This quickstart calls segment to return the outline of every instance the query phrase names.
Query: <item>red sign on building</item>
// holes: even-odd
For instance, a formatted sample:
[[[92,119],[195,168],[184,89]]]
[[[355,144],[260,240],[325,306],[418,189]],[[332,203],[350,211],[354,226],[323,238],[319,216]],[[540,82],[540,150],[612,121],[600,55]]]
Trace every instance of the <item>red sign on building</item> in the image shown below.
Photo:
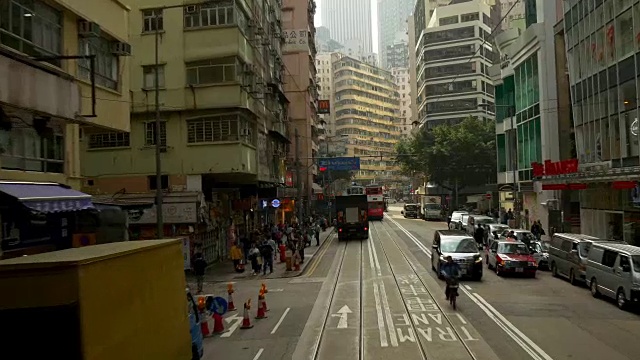
[[[549,160],[545,160],[543,164],[535,162],[530,165],[532,165],[533,175],[534,178],[539,178],[545,176],[553,176],[569,174],[576,173],[578,172],[578,164],[579,164],[577,159],[570,159],[556,162],[553,162]]]
[[[330,114],[330,100],[319,100],[317,101],[318,109],[317,113],[320,114]]]
[[[291,187],[293,186],[293,173],[287,170],[285,180],[285,184],[286,186]]]

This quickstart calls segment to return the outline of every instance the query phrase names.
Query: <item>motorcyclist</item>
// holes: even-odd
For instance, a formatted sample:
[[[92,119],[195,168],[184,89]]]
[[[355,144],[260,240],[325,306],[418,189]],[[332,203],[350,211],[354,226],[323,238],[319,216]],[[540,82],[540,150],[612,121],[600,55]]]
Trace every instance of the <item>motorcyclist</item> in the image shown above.
[[[446,263],[441,267],[441,271],[445,278],[446,282],[445,295],[447,300],[449,300],[450,282],[457,280],[460,276],[461,269],[459,264],[453,261],[453,258],[450,256],[446,256]]]

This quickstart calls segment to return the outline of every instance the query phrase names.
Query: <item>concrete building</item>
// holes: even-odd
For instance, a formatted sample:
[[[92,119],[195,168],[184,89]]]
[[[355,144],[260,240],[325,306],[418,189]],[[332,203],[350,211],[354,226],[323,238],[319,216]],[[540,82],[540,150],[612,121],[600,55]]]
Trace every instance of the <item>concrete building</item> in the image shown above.
[[[397,126],[400,128],[402,136],[405,137],[409,135],[413,129],[411,107],[411,85],[409,80],[410,76],[408,68],[392,68],[391,71],[398,89],[400,104],[400,115],[398,119]]]
[[[540,185],[536,180],[539,176],[536,164],[547,162],[555,163],[560,160],[557,75],[556,58],[556,48],[554,26],[557,22],[555,1],[539,1],[537,6],[527,6],[527,29],[518,36],[516,29],[504,32],[496,40],[502,61],[488,70],[496,84],[496,124],[498,164],[498,184],[501,206],[506,209],[515,208],[522,218],[520,226],[528,228],[533,220],[541,220],[544,228],[554,227],[558,228],[560,220],[553,218],[554,213],[548,210],[554,210],[561,196],[560,192]]]
[[[418,114],[417,109],[417,96],[418,92],[417,83],[418,85],[417,76],[417,68],[416,45],[416,40],[417,42],[415,27],[416,23],[413,14],[408,19],[409,28],[408,29],[409,66],[410,102],[412,133],[420,130],[420,127],[415,125],[419,124],[417,117]]]
[[[158,1],[138,0],[132,9],[130,18],[131,38],[134,54],[131,63],[131,133],[126,135],[110,132],[85,132],[83,143],[83,171],[86,176],[85,190],[92,193],[151,199],[158,186],[167,190],[161,210],[164,214],[165,236],[191,235],[194,241],[204,243],[206,254],[224,255],[228,244],[224,242],[228,228],[233,225],[239,233],[250,230],[259,222],[257,198],[276,198],[276,188],[285,184],[289,113],[283,87],[284,63],[281,49],[284,37],[281,23],[279,3],[275,0],[266,2],[261,7],[245,8],[238,3],[219,2],[158,10]],[[155,78],[156,65],[159,72],[160,134],[162,177],[160,185],[155,182]],[[156,236],[155,207],[131,223],[130,229],[137,239]],[[158,66],[154,60],[156,29],[159,33]],[[163,1],[169,6],[176,2]]]
[[[409,46],[407,32],[397,34],[396,39],[392,44],[387,45],[384,55],[385,61],[382,66],[387,69],[396,68],[409,68]]]
[[[82,185],[82,173],[80,153],[81,126],[86,133],[101,128],[117,131],[120,139],[128,139],[129,123],[129,39],[127,19],[129,15],[129,8],[119,1],[97,0],[90,3],[81,0],[47,1],[36,0],[29,2],[8,0],[0,2],[0,51],[0,137],[0,180],[56,182],[80,189]],[[96,55],[95,80],[95,92],[93,95],[90,77],[91,67],[88,55]]]
[[[367,53],[372,53],[372,21],[371,0],[324,0],[321,4],[322,8],[321,15],[322,21],[322,25],[328,27],[332,39],[344,45],[347,41],[356,39],[362,41],[362,52]]]
[[[575,133],[578,167],[559,166],[556,171],[545,164],[539,173],[543,187],[570,190],[579,194],[581,232],[599,237],[621,239],[631,244],[640,245],[640,206],[638,180],[640,173],[640,149],[638,135],[638,99],[637,80],[640,75],[637,65],[640,60],[638,54],[637,35],[640,31],[640,4],[636,1],[581,1],[572,0],[563,2],[564,28],[572,106],[572,116]]]
[[[306,198],[305,204],[307,209],[311,209],[311,204],[315,192],[322,190],[314,181],[315,177],[318,173],[314,159],[317,155],[319,149],[318,136],[325,131],[321,126],[318,116],[318,92],[316,84],[317,71],[315,61],[317,51],[315,47],[315,28],[314,24],[315,2],[311,0],[284,0],[282,7],[282,22],[285,33],[298,34],[298,40],[286,43],[283,48],[285,70],[285,90],[286,96],[290,103],[289,108],[289,115],[293,125],[298,132],[299,138],[295,140],[289,154],[289,163],[293,164],[294,155],[297,153],[301,160],[303,183],[303,193]],[[296,149],[296,142],[300,145],[300,149]]]
[[[322,52],[327,53],[338,51],[343,48],[343,45],[334,40],[330,37],[330,33],[329,28],[322,26],[316,28],[315,44],[317,49],[318,53]]]
[[[430,3],[417,1],[414,15],[414,36],[416,40],[417,106],[417,117],[422,127],[430,128],[443,124],[454,124],[469,116],[489,119],[493,118],[492,110],[483,109],[479,104],[493,104],[493,86],[487,70],[492,64],[494,53],[492,46],[487,40],[491,31],[490,22],[491,7],[484,1],[476,0],[429,8]]]
[[[361,156],[361,170],[356,173],[355,180],[362,182],[392,180],[397,174],[398,169],[392,160],[395,150],[395,146],[400,136],[400,130],[398,126],[398,119],[400,115],[400,102],[398,89],[390,72],[349,57],[343,56],[333,62],[333,87],[335,95],[334,112],[336,135],[348,137],[347,156]]]
[[[508,14],[500,24],[501,31],[505,31],[515,29],[522,31],[526,28],[525,13],[525,5],[531,1],[523,0],[518,1],[516,0],[494,0],[498,8],[496,13],[501,19],[503,14]]]
[[[397,63],[396,54],[397,49],[393,46],[398,43],[397,34],[406,34],[408,27],[407,20],[413,9],[415,4],[415,0],[377,0],[378,16],[377,15],[378,24],[378,49],[380,57],[380,63],[382,67],[386,69],[396,67],[408,67],[408,64],[403,64]],[[393,59],[390,62],[389,58]]]

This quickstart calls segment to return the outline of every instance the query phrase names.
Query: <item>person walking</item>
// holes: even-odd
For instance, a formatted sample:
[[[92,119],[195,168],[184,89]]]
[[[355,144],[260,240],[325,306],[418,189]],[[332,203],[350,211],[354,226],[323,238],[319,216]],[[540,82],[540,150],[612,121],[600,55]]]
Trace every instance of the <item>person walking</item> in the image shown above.
[[[241,262],[244,257],[242,249],[238,246],[237,242],[234,242],[230,250],[230,257],[233,263],[234,269],[237,272],[241,264]]]
[[[255,243],[252,243],[248,258],[251,263],[252,270],[252,274],[255,275],[260,271],[260,267],[259,262],[260,252],[257,247]]]
[[[203,290],[203,282],[206,268],[208,264],[207,263],[200,248],[198,248],[195,253],[192,265],[197,284],[197,294],[202,294]]]
[[[267,268],[269,268],[269,274],[273,273],[273,265],[274,253],[272,247],[266,239],[260,247],[260,253],[262,257],[263,269],[263,275],[266,275]],[[275,242],[274,245],[275,247]]]
[[[317,224],[316,222],[315,229],[315,234],[316,246],[320,246],[320,237],[321,227],[318,222]]]
[[[483,225],[478,224],[476,229],[474,233],[474,238],[478,245],[479,246],[480,246],[484,245],[485,231],[485,229],[481,226]]]

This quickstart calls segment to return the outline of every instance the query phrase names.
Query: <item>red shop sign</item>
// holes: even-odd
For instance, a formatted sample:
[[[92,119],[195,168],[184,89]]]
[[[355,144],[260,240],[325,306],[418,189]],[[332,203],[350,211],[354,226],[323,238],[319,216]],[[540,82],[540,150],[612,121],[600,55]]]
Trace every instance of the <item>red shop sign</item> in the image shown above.
[[[293,174],[291,171],[287,171],[286,174],[285,181],[285,185],[289,187],[293,186]]]
[[[539,178],[545,176],[552,176],[568,174],[577,173],[578,171],[578,159],[570,159],[556,162],[553,162],[549,160],[545,160],[543,164],[535,162],[531,164],[533,171],[533,178]]]

